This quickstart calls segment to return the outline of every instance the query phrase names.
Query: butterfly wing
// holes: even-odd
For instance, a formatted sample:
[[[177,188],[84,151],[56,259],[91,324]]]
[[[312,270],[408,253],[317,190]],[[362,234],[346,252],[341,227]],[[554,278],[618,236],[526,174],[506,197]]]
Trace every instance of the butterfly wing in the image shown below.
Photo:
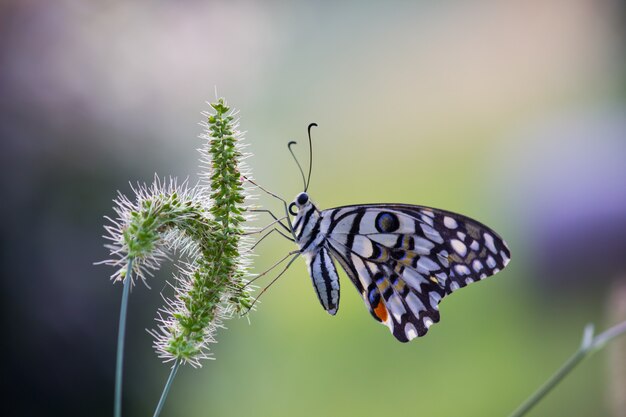
[[[493,231],[479,222],[461,215],[427,207],[408,205],[373,204],[341,207],[323,211],[322,216],[328,227],[327,244],[333,256],[337,259],[361,294],[373,317],[387,326],[398,340],[406,342],[416,337],[425,335],[431,325],[439,321],[438,303],[447,295],[462,287],[496,273],[507,265],[510,259],[510,252],[504,241]]]

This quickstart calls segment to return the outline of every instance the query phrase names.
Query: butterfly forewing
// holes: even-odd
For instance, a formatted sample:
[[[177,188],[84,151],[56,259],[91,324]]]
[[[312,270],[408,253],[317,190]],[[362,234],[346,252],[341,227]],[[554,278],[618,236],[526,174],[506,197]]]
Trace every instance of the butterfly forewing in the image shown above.
[[[425,334],[430,326],[439,321],[438,303],[444,297],[457,289],[496,273],[506,265],[511,257],[505,242],[492,230],[476,221],[461,215],[441,210],[419,206],[375,204],[343,207],[321,211],[322,222],[327,224],[326,241],[331,252],[340,263],[361,294],[373,317],[388,326],[397,339],[404,342]]]

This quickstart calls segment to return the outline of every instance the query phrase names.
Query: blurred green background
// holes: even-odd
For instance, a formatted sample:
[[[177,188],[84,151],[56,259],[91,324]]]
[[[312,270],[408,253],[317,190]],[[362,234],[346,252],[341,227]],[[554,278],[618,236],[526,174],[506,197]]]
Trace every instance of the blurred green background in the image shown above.
[[[300,176],[286,149],[287,140],[298,139],[300,158],[306,162],[306,124],[315,121],[313,174],[310,193],[319,208],[370,202],[397,202],[427,205],[464,213],[493,227],[507,240],[514,256],[506,271],[447,298],[441,305],[442,321],[424,338],[402,345],[371,318],[345,274],[339,316],[329,317],[318,304],[302,259],[265,294],[255,314],[228,322],[213,350],[217,360],[180,371],[162,415],[209,416],[506,416],[573,352],[588,321],[602,329],[626,316],[626,117],[624,3],[610,0],[450,2],[311,2],[25,1],[0,1],[0,258],[5,360],[2,373],[5,415],[111,415],[116,331],[121,286],[109,283],[110,270],[91,263],[108,257],[100,235],[117,189],[129,193],[128,181],[151,181],[154,173],[196,179],[201,113],[217,93],[238,109],[253,158],[247,160],[259,182],[289,200],[302,189]],[[536,416],[626,416],[624,346],[618,343],[584,363],[530,414]],[[149,334],[170,273],[167,269],[145,286],[136,287],[131,297],[124,405],[127,415],[151,415],[168,372],[152,352]],[[272,237],[260,245],[254,262],[257,273],[264,270],[294,247],[290,242]],[[279,212],[281,206],[261,195],[259,202]]]

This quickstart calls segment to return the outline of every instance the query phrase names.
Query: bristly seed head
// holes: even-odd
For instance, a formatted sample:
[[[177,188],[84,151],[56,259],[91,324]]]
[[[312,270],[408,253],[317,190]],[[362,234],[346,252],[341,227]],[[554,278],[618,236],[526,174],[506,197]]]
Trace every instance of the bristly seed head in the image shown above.
[[[211,105],[213,112],[205,114],[209,123],[204,123],[205,133],[201,137],[207,140],[200,150],[202,170],[199,183],[191,188],[186,181],[179,186],[174,179],[160,180],[157,176],[150,186],[143,185],[133,188],[135,195],[134,202],[120,193],[115,201],[116,220],[108,218],[110,224],[105,226],[109,249],[113,259],[102,262],[117,268],[111,279],[123,282],[126,274],[125,268],[129,260],[133,260],[133,276],[145,281],[174,250],[183,257],[175,276],[174,297],[165,299],[167,305],[158,312],[158,328],[149,332],[155,337],[154,346],[159,356],[166,361],[180,360],[200,367],[200,360],[210,358],[208,345],[215,342],[215,333],[225,319],[248,309],[251,304],[250,288],[247,284],[249,259],[245,254],[252,244],[243,233],[243,224],[246,220],[246,201],[249,197],[241,178],[251,176],[242,160],[250,155],[243,152],[242,135],[237,129],[238,123],[222,98]]]

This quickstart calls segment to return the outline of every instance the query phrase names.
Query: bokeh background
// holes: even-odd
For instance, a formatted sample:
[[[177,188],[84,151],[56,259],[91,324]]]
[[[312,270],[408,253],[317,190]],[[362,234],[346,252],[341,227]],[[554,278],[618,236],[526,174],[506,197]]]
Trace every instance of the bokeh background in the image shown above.
[[[424,338],[402,345],[372,319],[344,274],[341,308],[337,317],[329,317],[319,305],[301,259],[265,296],[257,311],[247,319],[231,319],[214,348],[216,359],[199,370],[181,369],[162,415],[209,416],[506,416],[577,348],[585,323],[594,322],[600,330],[626,317],[626,98],[625,9],[620,0],[523,0],[476,2],[275,2],[4,0],[0,4],[0,251],[3,362],[2,369],[3,415],[106,416],[112,413],[114,355],[121,286],[109,283],[110,269],[92,264],[109,256],[102,246],[102,215],[110,215],[116,189],[129,194],[129,181],[151,181],[155,173],[196,180],[201,113],[217,93],[238,109],[253,157],[248,160],[258,181],[289,200],[302,188],[299,174],[285,147],[288,140],[300,140],[299,156],[306,162],[306,125],[315,120],[313,180],[309,191],[320,208],[366,202],[400,202],[427,205],[464,213],[490,225],[506,238],[513,253],[511,265],[496,277],[469,287],[442,302],[442,321]],[[530,414],[537,416],[626,416],[625,349],[623,341],[587,360]],[[124,406],[127,415],[151,415],[169,370],[154,355],[149,334],[169,273],[167,269],[146,287],[138,286],[131,295]],[[294,247],[287,241],[272,237],[259,247],[255,270],[262,271]],[[278,211],[280,206],[263,196],[259,202]]]

